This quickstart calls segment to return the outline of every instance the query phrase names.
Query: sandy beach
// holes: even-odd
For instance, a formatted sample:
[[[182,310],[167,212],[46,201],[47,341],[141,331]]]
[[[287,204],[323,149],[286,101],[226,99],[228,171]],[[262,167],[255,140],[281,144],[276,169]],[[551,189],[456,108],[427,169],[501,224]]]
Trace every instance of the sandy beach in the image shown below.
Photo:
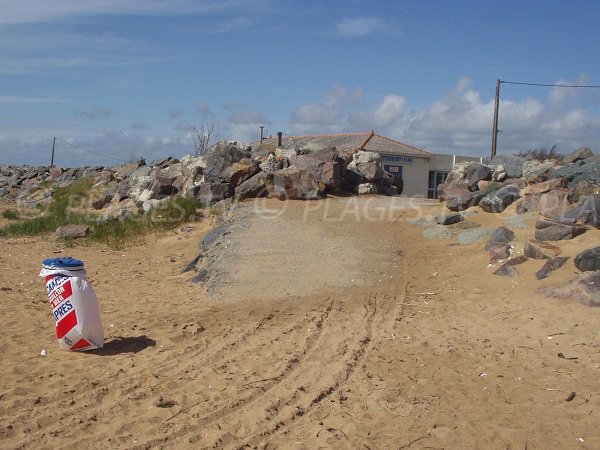
[[[442,207],[429,203],[399,203],[393,198],[370,196],[307,201],[246,201],[230,214],[231,233],[224,238],[211,286],[189,282],[194,273],[181,273],[180,268],[198,254],[198,243],[214,224],[206,220],[160,235],[151,235],[119,252],[98,244],[79,244],[70,249],[48,236],[2,239],[0,297],[4,311],[0,327],[0,448],[11,449],[111,448],[118,449],[170,448],[527,449],[600,448],[600,340],[600,311],[571,300],[553,300],[537,291],[542,286],[566,283],[577,271],[571,260],[545,280],[537,281],[534,275],[544,261],[531,260],[519,266],[518,277],[495,277],[482,239],[466,245],[452,239],[425,239],[413,219],[443,213]],[[43,258],[67,255],[83,259],[99,300],[106,337],[104,349],[85,353],[59,351],[43,281],[38,275]],[[474,213],[467,220],[473,227],[496,228],[514,216],[514,205],[503,214]],[[563,256],[571,256],[600,242],[600,231],[594,229],[562,245]],[[521,228],[514,228],[516,253],[533,234],[533,218],[525,217]]]

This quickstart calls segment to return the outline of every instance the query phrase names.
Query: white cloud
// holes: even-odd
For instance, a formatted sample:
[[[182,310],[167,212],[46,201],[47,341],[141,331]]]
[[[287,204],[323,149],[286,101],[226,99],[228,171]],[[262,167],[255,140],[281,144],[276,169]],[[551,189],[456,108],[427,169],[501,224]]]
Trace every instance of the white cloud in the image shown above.
[[[205,0],[130,0],[126,1],[118,0],[29,0],[25,1],[19,0],[4,0],[2,6],[2,15],[0,15],[0,24],[22,24],[58,21],[82,16],[135,14],[146,15],[174,15],[203,14],[227,11],[235,11],[245,7],[249,9],[265,2],[258,1],[228,0],[219,1]]]
[[[361,129],[373,128],[382,129],[390,127],[395,125],[400,126],[403,122],[405,116],[406,100],[404,97],[394,94],[389,94],[384,97],[380,105],[373,111],[363,110],[353,113],[350,118],[350,123],[356,127]]]
[[[335,133],[344,130],[348,124],[348,110],[352,111],[358,109],[362,105],[363,99],[363,90],[357,89],[353,92],[349,92],[343,87],[335,84],[332,89],[324,98],[321,103],[311,102],[299,106],[292,114],[290,121],[291,132],[295,134],[316,133]]]
[[[79,130],[71,132],[64,130],[60,138],[56,143],[55,160],[60,167],[77,167],[87,165],[105,165],[110,166],[126,162],[133,155],[144,157],[148,162],[169,155],[180,157],[193,152],[193,143],[185,137],[164,137],[141,134],[135,131],[121,131],[109,129],[96,134],[82,134]],[[52,146],[52,132],[57,130],[38,130],[38,135],[33,135],[30,129],[20,132],[15,132],[10,136],[5,134],[0,136],[0,158],[3,164],[11,164],[48,165],[50,160],[50,153]]]
[[[390,92],[368,103],[362,89],[350,90],[337,84],[319,100],[299,105],[290,115],[289,134],[303,134],[369,131],[373,127],[377,133],[429,150],[488,156],[490,149],[494,100],[490,91],[485,99],[474,89],[470,80],[465,78],[458,81],[456,86],[441,98],[421,108],[411,107],[409,98],[398,92]],[[181,111],[173,111],[171,118],[175,129],[159,129],[149,122],[147,129],[126,125],[126,130],[88,131],[79,123],[71,130],[48,125],[47,129],[5,128],[0,133],[0,162],[9,163],[48,164],[51,136],[56,135],[83,149],[79,150],[65,144],[59,146],[59,165],[105,164],[117,163],[109,158],[126,160],[131,153],[141,154],[149,160],[170,155],[179,156],[194,151],[190,132],[193,128],[193,120],[187,120]],[[548,97],[511,99],[509,93],[504,91],[500,106],[498,154],[509,154],[532,148],[549,148],[558,143],[559,151],[566,152],[582,146],[589,146],[596,151],[600,150],[600,116],[580,105],[576,107],[561,106]],[[225,117],[213,116],[216,131],[220,138],[252,142],[258,139],[260,125],[283,127],[281,123],[273,124],[267,115],[241,101],[224,107]],[[195,114],[212,110],[209,104],[200,101]],[[108,114],[100,108],[83,111],[90,116]],[[4,96],[5,100],[24,101],[18,97]]]
[[[376,18],[358,17],[360,18],[348,18],[341,21],[336,24],[337,35],[349,37],[355,37],[366,36],[385,29],[386,28],[385,23],[383,20]]]
[[[491,145],[491,139],[494,99],[482,100],[479,92],[473,90],[471,80],[462,77],[457,83],[456,87],[439,100],[435,101],[423,108],[410,108],[406,98],[396,93],[386,94],[375,106],[369,107],[360,102],[345,102],[347,90],[339,85],[319,103],[308,103],[300,106],[291,114],[290,125],[292,134],[353,132],[375,129],[379,133],[433,151],[450,151],[465,154],[487,155]],[[548,148],[557,143],[560,150],[566,152],[584,145],[600,150],[600,117],[581,107],[569,107],[557,103],[555,98],[549,98],[546,102],[532,97],[517,101],[509,98],[504,94],[499,110],[499,128],[498,153],[511,153],[532,148]]]
[[[229,111],[229,115],[224,123],[218,124],[219,134],[223,134],[237,140],[244,142],[249,142],[257,140],[259,135],[259,127],[268,125],[272,122],[262,113],[252,108],[244,102],[237,102],[234,104],[225,106],[225,110]]]
[[[562,104],[567,100],[580,96],[583,92],[581,88],[573,88],[557,87],[557,86],[551,88],[549,95],[549,100],[555,103]],[[574,80],[570,80],[562,79],[557,80],[554,84],[559,85],[585,85],[589,83],[589,77],[585,74],[581,74]]]

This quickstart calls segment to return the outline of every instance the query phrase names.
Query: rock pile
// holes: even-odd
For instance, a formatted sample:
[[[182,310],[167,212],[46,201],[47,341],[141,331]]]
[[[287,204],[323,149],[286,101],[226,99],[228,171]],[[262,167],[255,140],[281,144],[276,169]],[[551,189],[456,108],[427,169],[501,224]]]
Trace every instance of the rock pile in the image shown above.
[[[492,164],[464,163],[457,166],[449,175],[445,183],[438,188],[450,211],[463,211],[477,205],[484,211],[490,213],[502,213],[509,205],[516,203],[516,213],[538,212],[538,219],[535,225],[534,238],[525,242],[523,254],[513,256],[510,243],[514,236],[512,231],[504,227],[498,228],[486,246],[490,254],[491,265],[504,261],[494,274],[501,276],[518,276],[517,266],[531,259],[544,259],[545,263],[535,274],[540,281],[565,264],[570,257],[560,256],[561,248],[547,241],[558,242],[576,238],[592,228],[600,229],[600,158],[585,146],[558,160],[537,161],[515,156],[504,156],[493,159]],[[599,290],[590,288],[594,284],[588,281],[600,278],[600,246],[584,250],[574,258],[574,266],[582,272],[593,272],[589,275],[577,277],[568,287],[554,288],[545,287],[543,291],[554,297],[569,297],[575,292],[580,293],[582,302],[588,305],[600,305]]]
[[[53,189],[65,186],[84,177],[94,178],[95,187],[100,193],[94,200],[91,207],[97,210],[112,208],[119,214],[145,212],[176,195],[194,196],[199,206],[205,206],[229,198],[241,199],[267,196],[282,199],[318,199],[330,192],[361,194],[366,193],[380,193],[386,195],[396,195],[402,192],[402,179],[384,172],[380,155],[358,149],[345,149],[327,148],[316,150],[262,146],[256,148],[235,142],[221,141],[202,156],[185,156],[179,160],[171,157],[146,164],[144,160],[111,167],[87,167],[66,169],[54,167],[0,166],[0,198],[23,201],[31,205],[50,202]]]

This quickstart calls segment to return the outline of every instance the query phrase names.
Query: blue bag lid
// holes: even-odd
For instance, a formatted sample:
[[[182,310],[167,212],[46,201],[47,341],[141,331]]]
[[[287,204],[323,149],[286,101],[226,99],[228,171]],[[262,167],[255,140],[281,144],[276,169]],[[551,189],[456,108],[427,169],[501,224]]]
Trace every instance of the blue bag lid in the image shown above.
[[[75,270],[82,270],[84,266],[83,261],[69,257],[63,257],[61,258],[50,258],[44,259],[42,263],[44,268],[52,270],[63,269],[74,271]]]

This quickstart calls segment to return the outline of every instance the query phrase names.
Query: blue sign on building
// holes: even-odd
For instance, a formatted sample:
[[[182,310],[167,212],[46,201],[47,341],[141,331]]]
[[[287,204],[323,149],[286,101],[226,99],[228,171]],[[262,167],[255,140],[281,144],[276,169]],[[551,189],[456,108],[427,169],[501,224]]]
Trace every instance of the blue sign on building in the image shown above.
[[[412,157],[401,156],[397,155],[382,155],[382,161],[385,162],[389,162],[403,164],[412,164],[413,160]]]

